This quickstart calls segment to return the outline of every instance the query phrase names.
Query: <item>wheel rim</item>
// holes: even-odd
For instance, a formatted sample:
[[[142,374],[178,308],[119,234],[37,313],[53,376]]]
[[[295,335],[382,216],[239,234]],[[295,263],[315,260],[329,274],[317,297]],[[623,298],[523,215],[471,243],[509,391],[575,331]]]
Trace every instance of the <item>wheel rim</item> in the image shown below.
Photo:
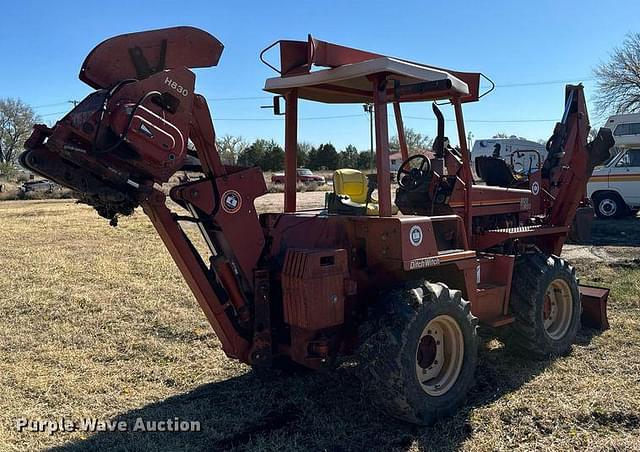
[[[545,293],[543,315],[544,327],[548,335],[554,340],[558,340],[564,337],[569,329],[573,313],[573,297],[568,283],[562,279],[555,279],[549,286]]]
[[[599,209],[602,215],[609,217],[609,216],[613,216],[616,214],[617,210],[617,204],[614,200],[607,198],[601,201],[599,205]]]
[[[429,321],[423,330],[418,343],[415,368],[417,378],[424,392],[432,396],[439,396],[447,392],[455,384],[461,371],[464,355],[464,338],[460,327],[455,319],[448,315],[440,315]]]

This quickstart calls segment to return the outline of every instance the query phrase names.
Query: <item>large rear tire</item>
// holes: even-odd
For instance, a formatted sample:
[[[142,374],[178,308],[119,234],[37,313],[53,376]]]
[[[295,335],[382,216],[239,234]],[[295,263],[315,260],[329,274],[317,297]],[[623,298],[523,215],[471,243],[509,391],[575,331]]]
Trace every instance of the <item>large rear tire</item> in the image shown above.
[[[516,262],[514,270],[510,300],[511,310],[516,319],[508,330],[507,341],[521,350],[538,358],[563,355],[569,352],[580,325],[581,303],[575,269],[564,260],[556,256],[546,256],[541,253],[522,255]]]
[[[442,417],[452,414],[464,402],[467,393],[473,382],[477,359],[478,339],[477,328],[478,320],[470,313],[470,303],[462,299],[460,290],[452,290],[440,283],[416,283],[414,287],[388,292],[381,301],[382,313],[376,316],[362,328],[366,338],[360,347],[358,373],[365,389],[375,404],[394,417],[416,424],[427,425]]]

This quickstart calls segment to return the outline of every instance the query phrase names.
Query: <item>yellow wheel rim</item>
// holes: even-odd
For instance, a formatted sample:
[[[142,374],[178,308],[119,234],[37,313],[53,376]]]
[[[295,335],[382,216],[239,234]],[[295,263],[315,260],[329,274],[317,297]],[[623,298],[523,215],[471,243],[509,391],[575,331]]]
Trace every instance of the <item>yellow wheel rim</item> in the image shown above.
[[[417,378],[423,390],[431,396],[440,396],[448,392],[458,379],[462,367],[464,355],[464,338],[460,327],[455,319],[448,315],[439,315],[427,323],[420,337],[417,349],[415,369]]]
[[[552,339],[557,340],[562,339],[566,334],[570,327],[573,314],[573,297],[568,283],[562,279],[554,279],[545,292],[543,316],[544,327],[547,333]]]

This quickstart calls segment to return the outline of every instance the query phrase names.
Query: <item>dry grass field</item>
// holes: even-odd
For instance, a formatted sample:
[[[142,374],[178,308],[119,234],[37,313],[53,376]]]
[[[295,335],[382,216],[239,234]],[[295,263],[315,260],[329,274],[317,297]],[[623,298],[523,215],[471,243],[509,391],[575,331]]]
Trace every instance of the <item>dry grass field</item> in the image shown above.
[[[583,329],[570,356],[547,361],[534,361],[513,354],[499,341],[486,336],[481,350],[476,384],[466,405],[455,417],[441,420],[430,428],[416,428],[379,415],[365,398],[348,362],[333,371],[291,375],[274,372],[259,374],[224,357],[218,341],[147,219],[139,212],[112,228],[89,208],[66,201],[9,201],[0,203],[0,450],[151,450],[449,450],[640,450],[640,247],[605,247],[578,251],[576,263],[582,280],[612,287],[610,302],[611,329],[599,335]],[[166,420],[176,418],[201,421],[200,433],[17,432],[16,418],[37,419],[78,418]],[[261,199],[257,209],[278,208],[282,195],[270,194]],[[304,193],[303,208],[323,203],[323,192]],[[630,229],[640,231],[640,219],[628,220]],[[602,252],[615,257],[602,259]]]

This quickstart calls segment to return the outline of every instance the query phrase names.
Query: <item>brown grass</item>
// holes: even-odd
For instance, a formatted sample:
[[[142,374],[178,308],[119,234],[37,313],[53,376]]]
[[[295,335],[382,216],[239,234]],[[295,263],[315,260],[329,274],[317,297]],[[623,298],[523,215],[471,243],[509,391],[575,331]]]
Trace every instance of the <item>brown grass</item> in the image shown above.
[[[599,335],[583,330],[570,356],[551,361],[533,361],[511,354],[498,340],[487,338],[481,350],[476,387],[471,391],[468,404],[454,418],[444,419],[431,428],[415,428],[379,415],[364,397],[348,362],[337,370],[288,376],[274,372],[263,376],[227,358],[148,220],[138,212],[112,229],[89,208],[66,201],[0,202],[0,351],[0,450],[27,450],[59,446],[60,450],[203,450],[236,448],[242,450],[509,450],[515,448],[526,450],[640,450],[640,271],[636,260],[593,266],[590,261],[576,262],[585,278],[613,288],[610,304],[611,330]],[[16,431],[15,419],[22,416],[37,419],[94,417],[105,419],[164,419],[176,417],[201,421],[203,430],[198,433],[41,433]],[[301,204],[307,207],[322,204],[323,192],[302,194]],[[260,199],[259,210],[276,208],[282,196],[273,194]]]

